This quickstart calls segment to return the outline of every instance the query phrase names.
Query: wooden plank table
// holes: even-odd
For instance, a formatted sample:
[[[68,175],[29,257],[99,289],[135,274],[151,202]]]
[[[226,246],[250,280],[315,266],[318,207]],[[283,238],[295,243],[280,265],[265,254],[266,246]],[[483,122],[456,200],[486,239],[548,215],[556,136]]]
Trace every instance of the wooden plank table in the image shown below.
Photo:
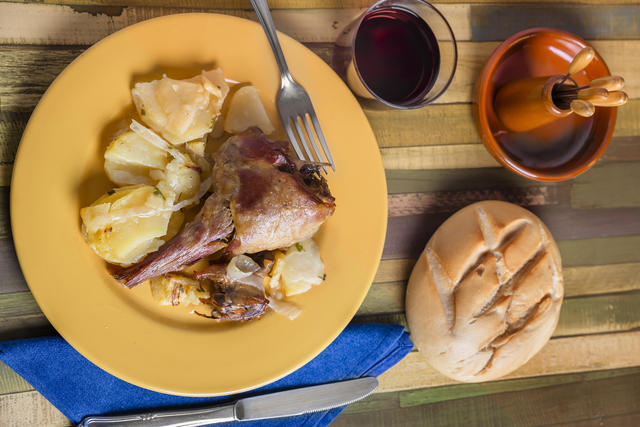
[[[459,43],[460,60],[453,84],[437,104],[415,111],[365,111],[378,139],[387,175],[389,198],[389,225],[383,257],[374,283],[355,320],[406,324],[403,302],[406,281],[413,264],[431,233],[454,211],[476,200],[505,199],[531,209],[545,221],[558,241],[563,258],[566,293],[559,324],[550,342],[531,361],[504,380],[480,384],[459,384],[432,370],[416,350],[382,377],[379,392],[345,410],[333,425],[539,425],[543,424],[606,425],[640,425],[640,78],[640,4],[633,0],[574,0],[537,2],[477,0],[469,3],[449,2],[435,3],[451,23]],[[614,138],[605,156],[593,169],[574,180],[553,185],[528,181],[500,168],[482,146],[472,120],[471,89],[484,60],[502,39],[519,30],[535,26],[550,26],[574,32],[593,43],[615,73],[626,77],[631,101],[620,110]],[[246,0],[44,0],[0,3],[0,340],[55,334],[29,292],[18,265],[10,233],[8,201],[12,164],[23,128],[39,98],[60,71],[91,44],[127,25],[157,16],[192,11],[211,11],[255,19]],[[305,44],[328,62],[337,34],[371,1],[363,0],[271,0],[276,27]],[[0,362],[0,425],[69,425],[68,421],[25,381]]]

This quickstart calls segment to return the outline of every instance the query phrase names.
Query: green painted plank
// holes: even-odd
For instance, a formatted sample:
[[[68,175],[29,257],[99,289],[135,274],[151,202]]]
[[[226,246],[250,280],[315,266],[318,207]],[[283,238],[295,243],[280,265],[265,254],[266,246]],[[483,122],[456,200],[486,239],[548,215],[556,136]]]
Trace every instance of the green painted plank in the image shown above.
[[[351,426],[441,426],[482,425],[492,426],[511,425],[542,425],[573,422],[632,413],[640,411],[640,373],[554,385],[542,388],[502,393],[450,400],[398,409],[391,409],[361,413],[350,413],[346,412],[337,418],[332,425],[340,427]]]
[[[613,378],[635,374],[640,374],[640,367],[620,369],[548,376],[487,382],[483,383],[458,384],[403,392],[397,392],[401,407],[409,407],[457,399],[501,393],[536,389],[565,384]]]
[[[576,296],[618,292],[622,292],[640,289],[640,263],[629,263],[625,264],[599,265],[593,266],[571,267],[563,267],[563,272],[565,287],[565,295],[571,297]]]
[[[640,205],[640,190],[638,186],[640,182],[640,165],[633,163],[621,163],[612,168],[598,166],[593,168],[581,176],[573,185],[571,191],[571,205],[575,208],[587,209],[607,207],[628,207]]]
[[[599,265],[636,262],[640,261],[640,235],[632,236],[607,237],[577,240],[558,241],[558,244],[562,257],[563,266],[570,267],[584,265]]]
[[[553,336],[555,337],[614,332],[633,330],[640,327],[640,291],[626,293],[565,299],[561,308],[559,321]]]

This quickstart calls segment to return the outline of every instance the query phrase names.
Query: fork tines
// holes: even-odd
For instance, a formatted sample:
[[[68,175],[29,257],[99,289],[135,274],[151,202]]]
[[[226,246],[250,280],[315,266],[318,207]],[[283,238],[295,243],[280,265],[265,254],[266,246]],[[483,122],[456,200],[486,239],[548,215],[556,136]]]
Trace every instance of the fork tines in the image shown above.
[[[332,158],[323,133],[314,110],[310,109],[307,113],[303,113],[282,118],[283,125],[289,139],[296,153],[301,160],[311,163],[330,165],[332,169],[335,173],[335,165]],[[322,147],[322,152],[316,141],[316,137]],[[313,148],[314,156],[311,151],[310,144]],[[326,168],[323,165],[322,169],[327,172]],[[304,149],[304,154],[300,146],[301,144]]]

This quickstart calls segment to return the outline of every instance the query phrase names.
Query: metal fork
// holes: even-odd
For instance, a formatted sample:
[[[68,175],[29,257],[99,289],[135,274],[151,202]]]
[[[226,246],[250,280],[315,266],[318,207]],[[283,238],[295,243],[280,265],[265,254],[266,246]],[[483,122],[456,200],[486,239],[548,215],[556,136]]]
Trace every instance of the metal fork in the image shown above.
[[[335,172],[335,166],[310,98],[305,89],[295,81],[290,72],[280,45],[268,5],[266,0],[251,0],[252,5],[265,32],[273,52],[280,71],[281,83],[276,102],[280,117],[285,130],[296,153],[301,160],[311,162],[328,163]],[[314,131],[321,145],[327,161],[323,158],[319,147],[314,136]],[[312,155],[310,144],[315,152],[316,158]],[[304,148],[304,154],[300,147],[300,143]],[[313,125],[313,132],[309,122]]]

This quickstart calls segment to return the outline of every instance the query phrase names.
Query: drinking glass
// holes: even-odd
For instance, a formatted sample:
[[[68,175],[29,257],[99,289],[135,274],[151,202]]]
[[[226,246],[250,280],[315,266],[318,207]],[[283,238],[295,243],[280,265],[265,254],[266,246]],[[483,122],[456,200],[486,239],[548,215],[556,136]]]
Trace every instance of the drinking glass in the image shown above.
[[[457,62],[457,49],[454,34],[445,18],[435,7],[423,0],[380,0],[363,12],[358,19],[348,26],[336,43],[332,64],[353,91],[365,105],[372,108],[416,109],[433,102],[444,93],[453,79]]]

